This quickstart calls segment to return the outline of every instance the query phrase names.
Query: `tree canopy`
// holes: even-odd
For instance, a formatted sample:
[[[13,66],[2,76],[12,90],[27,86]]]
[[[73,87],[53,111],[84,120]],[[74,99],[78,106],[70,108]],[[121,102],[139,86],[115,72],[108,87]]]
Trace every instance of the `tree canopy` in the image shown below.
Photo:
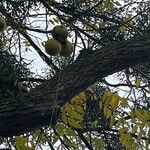
[[[0,3],[0,137],[1,147],[18,150],[53,149],[73,149],[78,150],[87,149],[91,150],[98,149],[118,150],[125,149],[129,150],[146,149],[150,149],[150,80],[150,4],[148,0],[141,1],[127,0],[129,1],[115,0],[25,0],[2,0]]]

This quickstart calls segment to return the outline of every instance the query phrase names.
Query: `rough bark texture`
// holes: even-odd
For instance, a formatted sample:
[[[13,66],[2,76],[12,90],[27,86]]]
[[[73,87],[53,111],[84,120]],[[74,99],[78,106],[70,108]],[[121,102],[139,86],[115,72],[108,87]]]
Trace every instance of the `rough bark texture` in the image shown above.
[[[68,66],[65,70],[61,71],[48,81],[34,89],[29,93],[21,97],[13,99],[0,100],[0,136],[11,136],[16,135],[30,131],[40,127],[54,124],[58,113],[61,107],[69,100],[75,95],[94,83],[98,80],[121,70],[137,64],[143,63],[150,60],[150,35],[148,35],[136,40],[132,39],[128,41],[124,41],[119,43],[110,45],[102,49],[97,50],[88,54],[83,52],[72,65]]]

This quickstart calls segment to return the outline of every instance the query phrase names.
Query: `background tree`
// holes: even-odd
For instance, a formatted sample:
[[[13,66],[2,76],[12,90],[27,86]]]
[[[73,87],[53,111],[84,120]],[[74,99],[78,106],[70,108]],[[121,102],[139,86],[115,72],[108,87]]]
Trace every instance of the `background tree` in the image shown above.
[[[12,149],[30,150],[48,147],[52,149],[118,149],[149,149],[150,121],[150,99],[149,95],[150,71],[149,61],[150,55],[150,26],[149,22],[150,18],[150,10],[148,0],[143,1],[91,0],[64,0],[60,1],[50,0],[29,0],[25,1],[21,0],[2,0],[0,3],[0,16],[6,20],[6,29],[2,28],[2,22],[0,19],[0,59],[0,125],[0,133],[2,146]],[[68,57],[64,57],[58,54],[57,56],[49,56],[45,51],[45,42],[54,35],[53,27],[59,24],[66,26],[69,34],[68,41],[74,44],[74,52]],[[46,68],[44,72],[35,72],[31,68],[37,60],[41,61],[39,68]],[[33,56],[36,52],[36,57]]]

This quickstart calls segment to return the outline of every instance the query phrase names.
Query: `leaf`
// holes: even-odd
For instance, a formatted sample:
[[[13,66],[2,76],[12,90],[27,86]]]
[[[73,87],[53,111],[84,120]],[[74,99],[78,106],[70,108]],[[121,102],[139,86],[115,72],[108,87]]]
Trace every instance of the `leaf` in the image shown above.
[[[120,105],[124,108],[128,108],[129,107],[128,103],[128,99],[126,98],[121,98],[120,101]]]
[[[125,19],[124,21],[126,26],[130,26],[129,27],[133,25],[132,15],[130,14],[128,14]]]
[[[58,135],[63,136],[64,134],[64,128],[65,128],[63,124],[57,124],[56,127],[55,127],[58,134]]]
[[[144,129],[142,128],[140,128],[140,132],[138,134],[137,140],[139,141],[144,133]]]
[[[136,126],[135,124],[132,128],[132,133],[135,134],[137,132],[138,128],[137,124]]]
[[[115,121],[115,117],[117,116],[113,115],[112,115],[110,119],[109,125],[111,126],[109,127],[112,127]]]
[[[97,140],[95,137],[94,142],[95,144],[97,149],[100,150],[104,150],[104,147],[105,143],[103,139],[101,139],[97,138]]]
[[[121,144],[122,143],[126,148],[127,149],[132,149],[133,145],[134,145],[134,141],[131,134],[129,133],[122,133],[119,138]]]
[[[138,88],[140,87],[141,83],[141,82],[138,78],[135,82],[135,87]]]
[[[110,100],[109,105],[112,107],[110,108],[116,109],[118,106],[121,98],[117,95],[113,94],[110,96]]]
[[[109,98],[112,94],[112,92],[105,92],[103,96],[102,97],[102,102],[104,105],[108,105],[109,103]]]
[[[105,93],[102,98],[102,101],[104,106],[108,106],[112,108],[112,109],[116,109],[118,107],[121,97],[111,92],[105,92]]]
[[[86,102],[86,97],[84,92],[80,92],[82,93],[78,93],[80,94],[78,96],[83,100],[81,101]]]
[[[33,147],[29,147],[27,144],[26,146],[27,142],[27,138],[21,136],[17,136],[15,139],[16,142],[15,145],[18,150],[33,150],[35,149],[34,145]]]
[[[117,1],[113,2],[116,6],[123,6],[118,2],[120,1]]]
[[[150,114],[145,110],[141,109],[137,109],[135,112],[136,117],[141,121],[144,123],[148,121],[149,119],[150,121]]]
[[[106,28],[107,22],[105,21],[100,23],[99,24],[99,28]]]
[[[54,144],[58,141],[60,137],[58,135],[54,134],[52,136],[52,144]]]
[[[67,124],[68,118],[66,114],[64,113],[62,113],[61,116],[61,118],[65,124]]]
[[[81,114],[84,114],[85,111],[84,108],[79,105],[74,104],[73,106],[75,111]]]
[[[64,107],[64,111],[70,114],[71,114],[71,113],[74,109],[73,105],[72,105],[68,103],[66,103]]]
[[[75,119],[79,121],[81,121],[85,118],[83,118],[84,116],[80,114],[75,111],[72,111],[69,115],[69,117]]]
[[[103,105],[101,101],[99,101],[99,109],[101,110],[103,107]]]
[[[106,107],[104,107],[104,116],[107,118],[109,118],[112,114],[113,113],[112,110]]]
[[[20,148],[20,147],[24,146],[26,143],[26,138],[25,137],[17,136],[15,139],[16,143],[15,145],[19,150]]]
[[[128,129],[126,127],[122,127],[124,128],[119,129],[119,134],[121,135],[127,133]]]
[[[86,102],[86,97],[84,92],[82,92],[80,93],[71,99],[71,104],[75,103],[79,105],[81,105]]]
[[[122,33],[127,30],[127,29],[128,28],[123,25],[119,27],[118,30],[118,31]]]
[[[134,119],[135,119],[136,115],[135,110],[132,110],[130,113],[131,118]]]
[[[72,140],[67,139],[69,138],[63,137],[63,140],[65,144],[69,147],[73,147],[75,145],[70,141]]]
[[[94,120],[96,121],[91,122],[91,127],[96,127],[98,123],[98,120]]]
[[[65,131],[66,135],[71,136],[76,136],[75,132],[73,132],[75,131],[70,128],[66,128],[66,133]]]
[[[45,144],[47,142],[48,138],[47,137],[47,133],[43,134],[44,133],[39,130],[38,130],[34,133],[33,138],[33,139],[37,139],[41,142],[39,143]]]
[[[84,24],[85,29],[89,31],[93,31],[98,29],[98,27],[93,23],[89,23],[91,22]]]
[[[76,121],[74,119],[68,118],[68,120],[67,120],[69,125],[75,128],[80,129],[83,127]]]

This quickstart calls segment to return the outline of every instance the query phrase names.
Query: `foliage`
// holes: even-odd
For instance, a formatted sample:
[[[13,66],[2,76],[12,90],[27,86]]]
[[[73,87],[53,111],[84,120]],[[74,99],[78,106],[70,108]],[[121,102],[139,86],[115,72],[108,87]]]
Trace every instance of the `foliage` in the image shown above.
[[[6,42],[0,50],[0,100],[10,97],[19,96],[20,91],[23,92],[22,88],[17,86],[20,84],[25,86],[25,92],[34,87],[38,84],[54,76],[59,70],[63,70],[75,61],[80,56],[81,52],[90,55],[91,51],[95,51],[110,44],[133,38],[137,38],[142,35],[150,34],[150,26],[149,22],[150,18],[149,12],[150,10],[148,1],[139,1],[99,0],[63,0],[59,1],[55,0],[2,0],[0,3],[0,15],[5,17],[7,28],[0,33],[0,40]],[[124,149],[130,150],[143,149],[149,149],[150,147],[150,96],[150,62],[128,68],[111,76],[111,82],[109,77],[95,83],[85,90],[78,93],[61,108],[60,118],[55,126],[42,127],[33,132],[27,133],[23,135],[0,139],[1,143],[14,149],[21,150],[33,150],[47,147],[53,149],[73,149],[78,150],[87,149]],[[66,58],[59,56],[48,56],[44,50],[44,44],[47,39],[52,37],[51,35],[53,27],[61,23],[67,27],[69,34],[68,40],[74,44],[74,51],[72,55]],[[43,73],[35,73],[35,76],[40,78],[32,78],[32,72],[26,62],[29,56],[34,54],[36,53],[35,59],[39,59],[48,65],[42,64],[46,69]],[[30,61],[31,65],[34,66],[33,61]]]
[[[15,56],[6,51],[3,51],[1,48],[0,55],[0,82],[1,86],[0,93],[0,97],[5,98],[3,97],[7,98],[9,97],[19,95],[17,94],[21,92],[21,85],[18,85],[17,79],[18,81],[20,78],[27,77],[29,73],[30,73],[28,69],[27,69],[25,64],[20,64],[17,60]]]

